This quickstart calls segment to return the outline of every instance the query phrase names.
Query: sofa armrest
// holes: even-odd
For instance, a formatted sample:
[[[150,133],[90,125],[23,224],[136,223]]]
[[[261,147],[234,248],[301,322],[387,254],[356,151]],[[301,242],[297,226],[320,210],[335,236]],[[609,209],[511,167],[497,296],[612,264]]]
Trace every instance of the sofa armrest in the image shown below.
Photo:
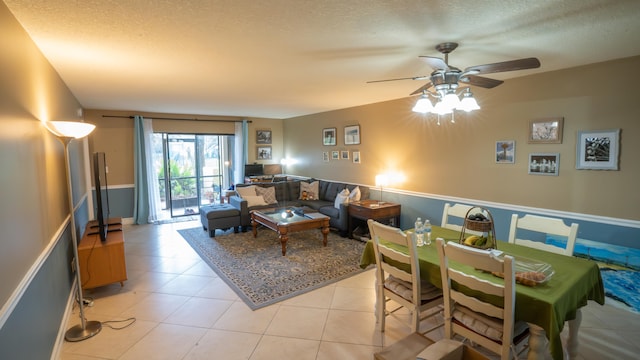
[[[251,221],[248,206],[248,201],[236,195],[232,195],[234,196],[229,197],[229,203],[234,207],[240,211],[241,226],[247,226],[251,225]]]

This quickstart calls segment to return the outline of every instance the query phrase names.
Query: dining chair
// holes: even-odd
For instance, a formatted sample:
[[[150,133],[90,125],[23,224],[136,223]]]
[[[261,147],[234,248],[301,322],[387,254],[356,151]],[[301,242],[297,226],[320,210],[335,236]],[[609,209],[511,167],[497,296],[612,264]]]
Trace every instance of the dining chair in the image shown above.
[[[443,301],[442,291],[426,280],[421,280],[419,263],[415,241],[401,230],[397,228],[382,224],[370,218],[367,222],[371,236],[376,260],[376,274],[377,278],[376,291],[376,317],[379,323],[379,328],[382,333],[385,328],[385,316],[393,316],[402,321],[407,321],[395,313],[404,307],[410,311],[410,325],[413,332],[427,333],[443,325],[439,324],[423,332],[420,332],[420,322],[441,312]],[[407,248],[405,253],[392,248],[390,244]],[[397,303],[392,306],[391,301]]]
[[[450,217],[461,218],[460,223],[463,224],[469,210],[473,208],[473,206],[458,204],[451,205],[450,203],[445,203],[442,216],[441,227],[461,232],[464,225],[459,225],[453,222],[450,222]],[[470,230],[466,230],[466,233],[480,235],[483,233],[479,232]]]
[[[569,227],[560,219],[527,214],[519,218],[517,214],[513,214],[511,220],[508,242],[518,244],[551,252],[571,256],[573,255],[578,229],[578,223],[573,223]],[[545,243],[544,240],[536,241],[530,238],[536,234],[529,233],[525,234],[531,239],[522,238],[524,231],[534,232],[540,234],[547,234],[567,237],[567,242],[565,248]]]
[[[445,243],[444,239],[437,239],[436,244],[439,256],[444,300],[445,338],[453,339],[456,334],[477,344],[499,355],[502,360],[510,359],[512,355],[517,358],[515,348],[528,338],[529,330],[527,322],[515,321],[515,263],[513,257],[506,255],[502,257],[495,256],[491,251],[469,247],[453,242]],[[495,282],[481,279],[476,274],[477,270],[499,274],[503,277],[495,276]],[[462,271],[451,267],[452,263],[468,265],[468,271]],[[472,290],[462,293],[462,287]],[[491,303],[486,300],[491,299]]]

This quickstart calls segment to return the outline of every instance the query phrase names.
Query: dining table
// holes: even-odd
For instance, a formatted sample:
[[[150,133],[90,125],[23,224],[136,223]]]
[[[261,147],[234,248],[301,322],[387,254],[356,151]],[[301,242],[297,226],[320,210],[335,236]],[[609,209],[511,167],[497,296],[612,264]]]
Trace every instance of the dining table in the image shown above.
[[[567,347],[569,358],[577,358],[578,332],[581,320],[580,308],[586,305],[589,299],[603,305],[605,300],[603,283],[597,263],[587,259],[552,253],[498,240],[493,247],[505,254],[513,256],[517,263],[519,258],[550,265],[554,273],[548,280],[535,286],[516,284],[516,296],[515,319],[527,322],[530,328],[528,359],[548,359],[550,354],[554,360],[560,360],[565,357],[560,334],[567,321],[569,326]],[[439,257],[434,240],[431,244],[417,247],[421,278],[428,281],[438,287],[442,288]],[[432,239],[442,238],[447,242],[451,241],[460,242],[460,232],[432,225]],[[372,240],[368,240],[361,258],[360,267],[364,269],[376,263]],[[499,281],[494,275],[467,268],[463,271],[474,271],[476,276],[492,281]],[[398,251],[408,252],[406,248],[396,245]],[[394,244],[388,243],[384,244],[394,248]]]

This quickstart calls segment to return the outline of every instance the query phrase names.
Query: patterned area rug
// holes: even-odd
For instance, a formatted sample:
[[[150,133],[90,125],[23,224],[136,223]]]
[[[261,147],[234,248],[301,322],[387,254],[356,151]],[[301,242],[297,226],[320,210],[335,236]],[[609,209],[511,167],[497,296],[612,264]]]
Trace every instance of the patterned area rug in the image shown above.
[[[287,244],[286,256],[282,256],[281,245],[275,232],[265,228],[259,228],[257,239],[251,232],[223,235],[211,239],[202,227],[178,231],[181,235],[213,270],[254,310],[305,293],[364,271],[358,267],[365,243],[329,233],[327,247],[322,246],[322,233],[318,230],[304,231],[290,234]]]

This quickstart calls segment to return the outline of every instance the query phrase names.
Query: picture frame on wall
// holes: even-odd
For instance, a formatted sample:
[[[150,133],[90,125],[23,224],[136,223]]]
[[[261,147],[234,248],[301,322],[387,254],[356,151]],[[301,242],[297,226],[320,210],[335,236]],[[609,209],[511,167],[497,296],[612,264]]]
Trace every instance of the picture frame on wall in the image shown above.
[[[271,160],[272,158],[272,147],[270,146],[257,146],[256,155],[256,159],[259,160]]]
[[[362,163],[361,162],[361,160],[360,151],[354,151],[352,154],[353,163],[358,164]]]
[[[535,175],[541,175],[558,176],[559,172],[559,153],[529,153],[529,160],[528,173]]]
[[[349,151],[343,150],[341,152],[341,159],[346,160],[350,159],[349,158]]]
[[[558,144],[562,143],[563,121],[563,117],[556,117],[550,118],[532,120],[530,121],[528,130],[529,134],[528,143],[553,144]]]
[[[578,131],[576,159],[576,169],[607,170],[619,170],[618,164],[619,162],[619,145],[620,129],[612,129],[610,130],[588,131]]]
[[[337,133],[337,129],[335,128],[325,128],[322,133],[323,145],[328,146],[334,146],[336,145]]]
[[[350,126],[346,126],[344,129],[345,140],[345,145],[355,145],[360,144],[360,126],[358,125],[352,125]]]
[[[322,153],[322,157],[324,162],[329,162],[329,152],[326,151]]]
[[[332,151],[331,154],[331,159],[334,160],[339,160],[339,155],[340,157],[339,151],[335,150],[337,151]]]
[[[515,163],[515,140],[500,140],[496,141],[495,148],[495,162],[498,163],[512,164]]]
[[[259,144],[272,144],[272,134],[271,130],[267,129],[258,129],[260,130],[256,130],[256,143]]]

